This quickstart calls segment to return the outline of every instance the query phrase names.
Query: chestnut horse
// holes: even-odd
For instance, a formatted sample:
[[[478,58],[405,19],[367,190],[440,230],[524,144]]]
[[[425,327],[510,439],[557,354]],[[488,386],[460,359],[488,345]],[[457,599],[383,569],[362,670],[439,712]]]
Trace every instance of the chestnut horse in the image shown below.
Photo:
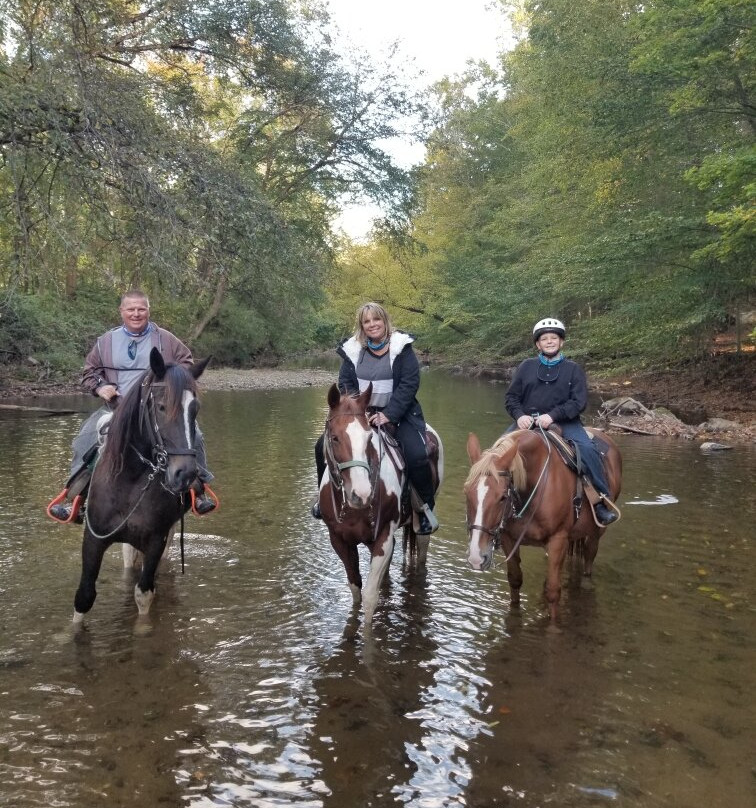
[[[405,533],[405,551],[415,552],[418,564],[425,563],[430,537],[425,535],[416,536],[414,522],[416,518],[407,497],[403,497],[405,473],[402,463],[393,458],[378,430],[372,428],[367,421],[367,409],[372,393],[372,384],[361,394],[354,396],[341,393],[334,383],[327,394],[329,413],[325,424],[324,443],[326,470],[320,483],[319,502],[323,519],[328,529],[332,546],[344,565],[355,608],[363,601],[366,625],[370,623],[377,604],[380,585],[388,569],[394,549],[394,532],[403,525]],[[436,490],[443,477],[443,448],[439,436],[430,426],[425,426]],[[371,559],[368,580],[363,593],[358,554],[358,544],[365,544],[370,549]]]
[[[110,422],[106,442],[96,462],[91,480],[84,523],[81,578],[75,597],[74,624],[80,624],[96,599],[96,582],[106,548],[117,542],[124,543],[124,560],[127,543],[143,554],[142,571],[133,591],[140,616],[148,613],[154,593],[154,582],[158,565],[173,527],[190,506],[189,488],[196,476],[195,425],[199,405],[195,380],[203,373],[209,359],[194,365],[188,370],[178,365],[166,365],[158,349],[154,347],[150,354],[150,367],[119,403]]]
[[[500,545],[506,555],[507,575],[511,592],[510,606],[518,608],[523,578],[519,550],[520,544],[541,546],[547,551],[548,567],[544,590],[552,623],[555,627],[561,591],[561,571],[570,543],[581,542],[585,576],[590,577],[600,538],[605,529],[595,522],[590,504],[584,495],[577,514],[574,501],[577,479],[542,432],[517,430],[503,436],[488,450],[481,452],[479,440],[472,432],[466,447],[472,466],[464,487],[467,503],[467,522],[470,542],[468,560],[475,570],[486,570],[492,565],[494,549]],[[617,499],[621,485],[622,461],[618,448],[608,435],[587,430],[605,445],[605,463],[612,501]]]

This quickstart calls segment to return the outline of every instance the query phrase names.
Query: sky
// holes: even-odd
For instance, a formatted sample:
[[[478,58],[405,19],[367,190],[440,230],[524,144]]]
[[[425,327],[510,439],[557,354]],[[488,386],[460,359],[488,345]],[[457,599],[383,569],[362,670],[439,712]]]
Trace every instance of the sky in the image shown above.
[[[349,40],[378,58],[395,42],[399,42],[400,51],[404,56],[412,58],[425,75],[420,83],[424,86],[447,76],[464,72],[468,59],[495,62],[497,54],[511,45],[512,40],[504,14],[494,0],[326,0],[332,20]],[[373,218],[381,212],[371,205],[348,206],[336,224],[354,239],[366,237]],[[424,152],[421,147],[398,143],[390,149],[397,162],[406,167],[423,160]]]

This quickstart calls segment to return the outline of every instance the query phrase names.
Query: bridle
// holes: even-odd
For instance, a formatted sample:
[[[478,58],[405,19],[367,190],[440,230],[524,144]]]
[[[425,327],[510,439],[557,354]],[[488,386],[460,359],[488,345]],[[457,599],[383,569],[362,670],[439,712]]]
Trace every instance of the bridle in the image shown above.
[[[145,433],[148,441],[152,446],[152,461],[146,459],[132,443],[132,447],[141,460],[155,472],[164,473],[167,467],[168,459],[172,456],[185,456],[196,457],[196,449],[190,448],[177,448],[166,445],[161,432],[156,413],[154,388],[164,388],[166,383],[146,380],[142,384],[142,389],[139,406],[139,423],[140,431]]]
[[[508,469],[498,471],[499,475],[508,480],[506,491],[502,500],[502,508],[501,517],[496,527],[492,529],[477,524],[467,525],[469,537],[472,541],[472,530],[478,530],[492,537],[494,550],[501,546],[500,538],[505,524],[511,519],[521,519],[531,504],[537,492],[539,505],[545,491],[545,483],[548,477],[548,469],[551,457],[551,446],[550,442],[541,429],[541,435],[547,447],[547,455],[539,476],[525,504],[517,511],[514,503],[517,492],[514,486],[512,472]],[[505,562],[509,561],[516,553],[536,512],[536,507],[532,507],[521,531],[511,550],[506,557]]]
[[[367,461],[353,459],[339,462],[336,458],[333,446],[333,438],[331,422],[338,418],[357,418],[355,413],[337,413],[326,418],[324,438],[324,453],[331,484],[331,495],[337,522],[342,522],[347,509],[350,507],[345,496],[345,486],[342,471],[353,468],[363,468],[368,472],[371,492],[370,497],[369,520],[371,525],[375,524],[374,511],[374,503],[381,460],[380,456],[374,465]],[[336,502],[336,492],[339,492],[340,505],[337,509]]]
[[[164,477],[170,456],[196,456],[196,449],[170,447],[164,441],[157,418],[153,387],[165,387],[165,383],[145,379],[141,385],[138,420],[140,432],[145,434],[148,443],[152,445],[152,459],[145,457],[133,443],[129,444],[143,464],[149,468],[150,472],[145,483],[139,493],[136,502],[116,528],[106,533],[101,534],[94,530],[89,519],[89,510],[85,511],[85,523],[92,536],[101,540],[110,538],[121,530],[138,508],[151,484],[160,474]],[[178,494],[167,487],[163,478],[161,485],[165,491],[179,498],[183,507],[184,493]],[[182,506],[181,516],[182,571],[183,569],[183,516],[184,510]]]
[[[498,475],[506,479],[506,491],[502,499],[501,516],[496,527],[492,529],[480,524],[471,524],[467,521],[467,527],[468,535],[472,538],[472,531],[477,530],[491,536],[495,549],[500,548],[500,537],[505,523],[511,518],[515,516],[514,497],[517,494],[513,484],[512,471],[508,470],[498,471]]]

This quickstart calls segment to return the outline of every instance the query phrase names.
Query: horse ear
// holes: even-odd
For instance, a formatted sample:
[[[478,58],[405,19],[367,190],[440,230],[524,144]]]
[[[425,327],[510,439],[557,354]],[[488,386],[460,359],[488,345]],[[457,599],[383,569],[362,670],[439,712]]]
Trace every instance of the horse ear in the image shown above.
[[[197,380],[204,372],[206,368],[212,359],[212,354],[205,359],[195,363],[189,368],[191,375]]]
[[[469,435],[467,443],[467,451],[471,464],[477,463],[481,456],[481,449],[479,439],[476,434],[471,432]]]
[[[150,354],[150,366],[154,375],[158,380],[162,380],[166,372],[166,366],[163,357],[157,347],[152,347]]]
[[[368,385],[364,392],[359,395],[358,400],[360,403],[361,408],[366,409],[369,404],[370,400],[372,396],[373,385],[372,380]]]
[[[337,385],[333,383],[328,392],[327,400],[330,408],[332,409],[337,406],[340,400],[341,396]]]

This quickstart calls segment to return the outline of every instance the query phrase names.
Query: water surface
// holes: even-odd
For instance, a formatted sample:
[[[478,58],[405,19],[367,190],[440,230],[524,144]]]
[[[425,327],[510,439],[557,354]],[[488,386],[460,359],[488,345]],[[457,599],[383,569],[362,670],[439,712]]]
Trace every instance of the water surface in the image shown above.
[[[212,517],[188,519],[184,576],[176,558],[161,569],[149,634],[136,636],[133,579],[123,574],[117,547],[107,553],[87,629],[73,636],[68,629],[79,571],[81,528],[56,526],[42,512],[66,475],[70,442],[81,416],[0,420],[0,472],[5,483],[0,503],[0,805],[29,806],[290,806],[473,806],[747,806],[754,804],[754,594],[752,533],[756,452],[750,448],[703,456],[695,444],[664,438],[619,436],[625,464],[621,522],[607,530],[597,559],[592,590],[582,588],[578,567],[565,570],[560,635],[548,633],[541,593],[546,564],[542,551],[523,550],[525,581],[520,614],[510,614],[504,564],[483,575],[467,569],[462,484],[468,468],[464,444],[471,429],[488,446],[509,422],[503,414],[503,386],[425,372],[420,400],[446,444],[447,478],[437,506],[442,526],[432,540],[427,571],[409,569],[396,552],[371,633],[342,636],[352,607],[344,573],[323,528],[307,514],[315,486],[311,449],[324,420],[326,389],[207,392],[200,415],[223,506]],[[56,404],[86,409],[92,401],[76,397]]]

